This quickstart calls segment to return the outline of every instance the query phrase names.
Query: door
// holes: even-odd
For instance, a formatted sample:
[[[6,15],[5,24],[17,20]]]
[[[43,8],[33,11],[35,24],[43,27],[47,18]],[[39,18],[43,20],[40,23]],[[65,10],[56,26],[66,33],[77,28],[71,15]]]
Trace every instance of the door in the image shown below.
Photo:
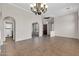
[[[43,24],[43,35],[47,35],[47,24]]]
[[[10,39],[15,40],[15,19],[12,17],[8,17],[10,16],[6,17],[3,19],[3,35],[2,33],[4,41],[7,39],[5,38],[12,38]]]
[[[33,23],[32,26],[32,37],[38,37],[39,35],[39,27],[38,23]]]

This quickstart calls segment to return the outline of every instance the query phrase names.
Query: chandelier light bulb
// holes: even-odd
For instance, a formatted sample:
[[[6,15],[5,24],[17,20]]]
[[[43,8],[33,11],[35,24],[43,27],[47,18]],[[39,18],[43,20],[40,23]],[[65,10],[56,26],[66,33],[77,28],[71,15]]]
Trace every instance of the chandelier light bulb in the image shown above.
[[[41,7],[43,7],[43,4],[41,4]]]
[[[48,8],[47,4],[45,7],[46,8]]]
[[[36,9],[33,10],[36,11]]]
[[[35,4],[32,5],[36,6],[36,2]]]
[[[33,7],[33,4],[31,4],[30,7]]]

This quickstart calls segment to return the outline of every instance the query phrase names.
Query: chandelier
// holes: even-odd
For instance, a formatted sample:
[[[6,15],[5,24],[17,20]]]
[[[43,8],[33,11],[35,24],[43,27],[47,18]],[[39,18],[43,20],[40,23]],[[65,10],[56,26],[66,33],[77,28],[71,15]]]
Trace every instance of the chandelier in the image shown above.
[[[35,13],[37,15],[41,15],[41,14],[46,12],[48,7],[46,4],[40,3],[34,3],[36,4],[31,4],[30,7],[31,7],[31,11]]]

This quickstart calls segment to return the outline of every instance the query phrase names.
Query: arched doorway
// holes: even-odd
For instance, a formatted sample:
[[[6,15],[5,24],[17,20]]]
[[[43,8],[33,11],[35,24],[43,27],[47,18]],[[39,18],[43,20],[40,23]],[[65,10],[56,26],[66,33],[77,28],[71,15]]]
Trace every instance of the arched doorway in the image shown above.
[[[12,17],[8,16],[4,18],[3,21],[3,36],[4,34],[3,38],[4,36],[4,41],[8,38],[10,38],[15,41],[15,19]]]

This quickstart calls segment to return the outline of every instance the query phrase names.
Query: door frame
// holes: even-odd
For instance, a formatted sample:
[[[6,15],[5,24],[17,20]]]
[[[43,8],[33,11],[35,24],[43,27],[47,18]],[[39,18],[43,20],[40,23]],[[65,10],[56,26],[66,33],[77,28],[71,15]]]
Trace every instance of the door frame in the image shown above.
[[[3,21],[3,38],[4,40],[2,41],[5,41],[5,36],[4,35],[5,35],[4,31],[4,27],[5,25],[4,24],[5,22],[12,23],[13,28],[12,26],[13,32],[13,39],[15,42],[16,34],[16,25],[14,17],[8,16],[6,17],[4,17]]]
[[[38,35],[35,37],[39,37],[39,26],[38,22],[34,22],[36,23],[32,23],[32,37],[34,37],[33,34],[33,29],[34,31],[33,26],[34,24],[38,24]]]
[[[44,25],[46,25],[46,35],[48,35],[47,32],[47,24],[43,24],[43,37],[45,35],[44,32]]]

